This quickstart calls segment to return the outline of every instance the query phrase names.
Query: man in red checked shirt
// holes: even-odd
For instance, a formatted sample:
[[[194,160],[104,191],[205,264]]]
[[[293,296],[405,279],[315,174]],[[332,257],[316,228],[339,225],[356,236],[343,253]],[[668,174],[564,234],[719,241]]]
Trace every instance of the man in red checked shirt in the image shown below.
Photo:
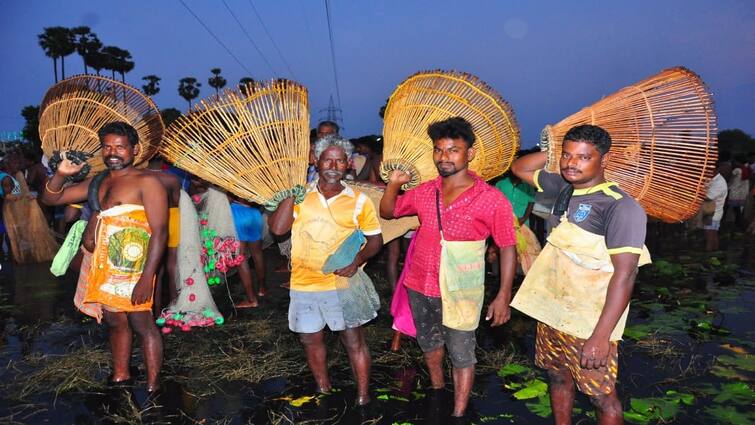
[[[502,193],[485,182],[467,167],[475,155],[475,136],[471,125],[461,117],[455,117],[429,125],[428,134],[434,143],[433,158],[440,176],[398,197],[400,186],[410,181],[410,174],[397,170],[392,172],[380,205],[380,213],[383,218],[390,219],[408,215],[418,215],[421,224],[418,231],[414,256],[405,281],[409,294],[410,305],[417,330],[417,340],[424,354],[434,390],[445,387],[442,365],[446,349],[449,353],[453,367],[454,395],[453,417],[464,416],[474,378],[475,352],[475,332],[480,316],[484,291],[484,241],[491,235],[500,249],[500,290],[487,309],[486,320],[492,320],[491,326],[499,326],[509,320],[512,282],[515,270],[515,241],[514,218],[511,205]],[[469,309],[469,298],[460,303],[457,294],[468,294],[475,291],[477,299]],[[469,257],[470,252],[473,258],[465,262],[449,263],[449,258]],[[454,245],[461,247],[454,253]]]

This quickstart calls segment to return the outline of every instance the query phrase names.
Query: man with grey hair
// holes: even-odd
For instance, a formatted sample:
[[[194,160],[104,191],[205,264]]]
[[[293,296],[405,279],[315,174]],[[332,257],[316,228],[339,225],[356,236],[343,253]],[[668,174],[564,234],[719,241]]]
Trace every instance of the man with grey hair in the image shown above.
[[[326,325],[333,331],[340,331],[340,339],[346,349],[357,384],[357,405],[366,405],[369,401],[369,378],[371,361],[362,326],[376,317],[379,301],[370,281],[361,269],[367,260],[379,252],[382,246],[381,230],[375,207],[366,195],[342,183],[353,147],[350,142],[336,135],[328,135],[317,140],[312,148],[317,161],[318,179],[310,183],[303,200],[295,205],[293,196],[282,201],[269,220],[270,231],[275,235],[284,235],[290,231],[292,244],[289,319],[289,328],[298,334],[305,351],[309,367],[313,374],[319,391],[324,392],[331,390],[331,383],[328,375],[324,331]],[[340,264],[331,268],[331,262]]]

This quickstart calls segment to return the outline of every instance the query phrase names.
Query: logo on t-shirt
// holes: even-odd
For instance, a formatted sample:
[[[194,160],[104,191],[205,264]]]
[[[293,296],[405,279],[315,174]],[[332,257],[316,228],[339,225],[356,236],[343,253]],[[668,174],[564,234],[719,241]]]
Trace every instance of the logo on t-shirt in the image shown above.
[[[579,223],[580,222],[584,221],[589,215],[591,211],[592,205],[588,204],[579,204],[579,206],[577,212],[575,212],[574,217],[575,222]]]

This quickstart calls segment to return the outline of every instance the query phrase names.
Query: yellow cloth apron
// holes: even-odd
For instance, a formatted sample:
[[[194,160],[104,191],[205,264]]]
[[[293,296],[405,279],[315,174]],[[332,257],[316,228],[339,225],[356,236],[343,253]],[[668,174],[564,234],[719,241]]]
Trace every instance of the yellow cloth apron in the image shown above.
[[[461,331],[472,331],[478,327],[484,296],[484,285],[485,269],[484,256],[486,247],[485,240],[475,241],[448,241],[443,239],[441,231],[441,252],[439,280],[442,304],[442,322],[444,326]]]
[[[449,328],[464,331],[472,331],[478,327],[484,296],[485,260],[486,240],[474,241],[448,241],[444,239],[440,209],[440,193],[436,188],[436,206],[437,218],[441,239],[441,253],[439,275],[439,285],[441,294],[442,314],[442,324]]]
[[[111,310],[131,312],[136,311],[147,311],[151,309],[152,299],[140,305],[131,305],[132,292],[140,278],[146,261],[149,241],[151,232],[143,206],[126,204],[113,207],[100,213],[97,226],[95,248],[91,260],[91,266],[88,285],[83,303],[99,303]]]
[[[603,236],[585,231],[575,224],[562,219],[560,224],[554,229],[548,238],[546,245],[534,262],[512,302],[511,306],[547,325],[578,338],[587,339],[591,336],[605,304],[608,285],[614,270]],[[625,327],[629,306],[627,306],[610,336],[611,341],[620,340]],[[638,265],[642,266],[651,262],[647,248],[643,246]]]

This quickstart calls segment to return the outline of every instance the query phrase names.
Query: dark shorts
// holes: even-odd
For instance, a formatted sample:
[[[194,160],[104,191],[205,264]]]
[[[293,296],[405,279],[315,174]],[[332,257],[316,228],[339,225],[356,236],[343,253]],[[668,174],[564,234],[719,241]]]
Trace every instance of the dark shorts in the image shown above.
[[[454,368],[464,368],[472,366],[476,363],[475,351],[476,345],[475,331],[463,331],[452,329],[442,325],[442,311],[441,298],[427,296],[407,288],[410,305],[416,329],[416,339],[423,352],[431,352],[445,346]]]
[[[568,369],[579,391],[589,396],[608,394],[614,391],[618,368],[618,362],[617,341],[611,341],[607,365],[596,369],[586,369],[581,367],[580,362],[581,351],[586,340],[564,333],[545,324],[538,322],[537,327],[535,354],[535,364],[541,368],[551,370],[559,370]]]

